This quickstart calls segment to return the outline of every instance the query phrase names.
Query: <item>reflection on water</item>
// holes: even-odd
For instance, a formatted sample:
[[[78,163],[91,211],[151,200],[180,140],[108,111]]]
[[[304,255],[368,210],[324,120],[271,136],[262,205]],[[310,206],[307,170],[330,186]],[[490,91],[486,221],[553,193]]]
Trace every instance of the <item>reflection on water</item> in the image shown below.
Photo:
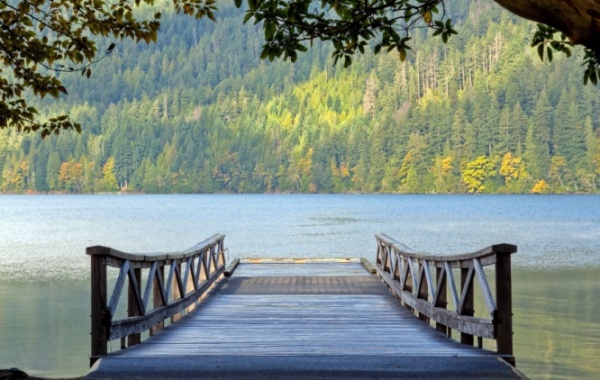
[[[421,196],[399,195],[177,195],[173,196],[0,196],[0,368],[18,367],[35,376],[79,376],[88,370],[89,339],[89,258],[83,253],[86,246],[105,245],[129,252],[146,252],[182,250],[217,232],[225,233],[228,259],[239,257],[364,257],[371,259],[375,256],[375,233],[384,232],[416,250],[450,254],[471,251],[505,241],[519,246],[519,252],[512,257],[515,270],[513,289],[514,303],[515,353],[519,369],[534,379],[577,378],[600,378],[597,360],[600,355],[600,247],[600,196]]]
[[[597,359],[600,355],[600,303],[596,302],[600,290],[600,269],[572,270],[540,272],[525,270],[517,270],[514,275],[513,291],[515,343],[515,352],[518,368],[532,379],[600,378],[600,368],[597,364]],[[17,366],[36,376],[78,376],[87,371],[89,348],[89,282],[71,281],[40,285],[33,283],[0,283],[0,300],[3,306],[0,310],[0,368]]]
[[[513,289],[515,346],[518,368],[533,379],[545,379],[600,378],[600,367],[597,362],[600,355],[600,304],[597,299],[600,294],[600,269],[568,269],[539,272],[526,270],[516,271],[514,278]]]
[[[89,292],[89,282],[76,281],[44,283],[0,283],[0,368],[17,367],[34,376],[73,377],[84,373],[88,370],[90,344],[89,337]]]

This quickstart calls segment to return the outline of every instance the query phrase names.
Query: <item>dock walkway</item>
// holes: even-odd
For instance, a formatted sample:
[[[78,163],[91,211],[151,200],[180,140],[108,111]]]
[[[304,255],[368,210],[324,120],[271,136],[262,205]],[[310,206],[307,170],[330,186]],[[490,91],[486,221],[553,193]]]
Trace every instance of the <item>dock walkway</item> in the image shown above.
[[[368,273],[359,261],[308,263],[241,263],[232,276],[220,279],[196,309],[180,320],[140,343],[129,348],[100,357],[85,379],[147,379],[151,378],[262,379],[298,378],[307,379],[382,379],[403,378],[410,379],[451,378],[519,379],[521,375],[494,352],[459,343],[424,323],[402,306],[377,275]]]

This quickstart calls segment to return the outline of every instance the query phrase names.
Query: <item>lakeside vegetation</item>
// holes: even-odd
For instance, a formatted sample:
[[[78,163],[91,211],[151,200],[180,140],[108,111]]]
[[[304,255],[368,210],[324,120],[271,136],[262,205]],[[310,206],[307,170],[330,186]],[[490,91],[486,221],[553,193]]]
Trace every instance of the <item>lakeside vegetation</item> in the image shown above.
[[[116,47],[112,56],[98,63],[90,80],[73,74],[60,76],[71,94],[57,101],[41,102],[38,107],[49,116],[69,112],[83,127],[82,133],[66,132],[43,140],[37,135],[19,134],[13,130],[0,130],[0,193],[48,192],[88,193],[126,191],[154,193],[271,192],[539,193],[598,192],[600,184],[600,94],[597,87],[582,85],[580,59],[555,58],[552,64],[542,63],[528,41],[535,26],[500,10],[495,4],[455,1],[449,10],[460,31],[445,45],[436,39],[425,39],[418,30],[414,37],[418,48],[402,63],[396,54],[363,55],[349,68],[334,66],[330,48],[317,44],[294,63],[260,61],[261,33],[257,27],[242,25],[243,12],[224,4],[217,23],[200,22],[166,13],[157,45],[145,46],[126,41]]]

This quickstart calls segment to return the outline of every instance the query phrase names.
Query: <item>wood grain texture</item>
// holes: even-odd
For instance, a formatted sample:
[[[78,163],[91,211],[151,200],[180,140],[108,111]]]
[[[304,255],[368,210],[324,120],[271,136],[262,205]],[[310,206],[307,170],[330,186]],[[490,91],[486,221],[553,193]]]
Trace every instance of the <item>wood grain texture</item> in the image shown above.
[[[507,379],[524,378],[514,368],[499,360],[496,353],[460,344],[422,322],[400,304],[377,276],[370,275],[359,262],[318,264],[286,264],[274,262],[270,264],[241,264],[231,277],[223,277],[194,311],[137,345],[102,357],[83,379],[261,379],[390,379],[413,378],[462,379],[466,378]]]
[[[370,276],[360,263],[343,264],[240,264],[232,277],[222,279],[219,284],[194,312],[138,345],[114,354],[119,357],[137,358],[159,356],[205,355],[232,356],[364,355],[425,356],[456,357],[497,355],[492,352],[462,345],[425,324],[400,305],[377,277]]]
[[[459,330],[462,344],[473,345],[477,336],[478,347],[482,347],[483,338],[496,340],[498,353],[514,364],[512,356],[512,308],[510,255],[517,252],[517,247],[509,244],[494,245],[475,252],[457,255],[433,255],[416,252],[384,234],[376,234],[377,252],[376,258],[377,274],[408,310],[417,312],[422,320],[427,323],[435,321],[437,329],[451,336],[453,330]],[[474,294],[475,283],[481,292],[490,317],[482,318],[474,318],[475,303]],[[485,273],[484,267],[493,265],[495,270],[496,286],[495,298]],[[447,310],[447,300],[449,296],[454,302],[455,312]],[[456,288],[454,269],[460,276],[460,289]],[[435,268],[435,280],[432,274],[430,267]],[[480,308],[484,305],[476,305]]]

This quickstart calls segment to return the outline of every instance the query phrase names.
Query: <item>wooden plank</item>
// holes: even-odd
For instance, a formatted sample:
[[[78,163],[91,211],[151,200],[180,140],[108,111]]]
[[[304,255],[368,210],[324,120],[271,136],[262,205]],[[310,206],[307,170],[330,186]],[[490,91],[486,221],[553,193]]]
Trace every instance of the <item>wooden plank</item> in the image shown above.
[[[401,306],[381,282],[380,278],[410,306],[420,313],[434,316],[436,320],[451,328],[492,338],[496,330],[492,321],[466,316],[458,316],[456,312],[438,307],[402,288],[401,282],[393,279],[392,274],[379,272],[379,277],[370,276],[359,261],[350,263],[310,264],[301,265],[277,262],[256,264],[241,263],[232,276],[221,280],[195,310],[140,344],[109,356],[129,359],[155,357],[227,357],[238,358],[248,356],[349,356],[363,357],[368,353],[398,357],[433,357],[448,358],[497,356],[496,353],[461,344],[418,320],[410,311]],[[445,298],[439,294],[445,286],[434,287],[433,280],[427,264],[416,260],[404,266],[418,292],[418,284],[422,285],[421,291],[431,293],[435,303],[445,303]],[[133,319],[117,323],[111,327],[111,336],[133,332],[140,327],[140,322]],[[164,310],[173,306],[172,312],[186,307],[186,302],[194,302],[185,295],[177,304],[162,307],[152,313],[146,323],[151,324],[164,317]],[[453,277],[449,264],[436,273],[436,280],[441,273]],[[180,275],[173,267],[173,280]],[[400,270],[402,259],[398,257],[397,265]],[[447,283],[448,278],[437,280]],[[223,265],[219,273],[226,271]],[[209,286],[206,282],[200,287]]]
[[[95,247],[89,247],[85,253],[91,256],[96,255],[107,255],[122,260],[120,261],[127,260],[134,262],[147,262],[149,267],[151,262],[162,260],[173,259],[179,260],[196,255],[202,251],[206,246],[215,244],[224,239],[225,235],[220,234],[216,234],[211,237],[199,243],[188,249],[182,251],[167,253],[160,252],[152,253],[126,253],[113,248],[99,246]],[[131,265],[135,268],[141,267],[136,265]]]
[[[362,276],[369,277],[370,275],[365,270],[361,263],[357,261],[349,263],[327,263],[326,265],[317,263],[311,263],[302,265],[290,263],[278,263],[278,262],[254,264],[246,263],[242,259],[235,272],[235,276],[244,277],[263,277],[274,276],[278,277],[287,276],[309,276],[313,277],[320,276],[326,277],[345,276]]]
[[[143,300],[144,310],[147,310],[149,305],[150,293],[152,292],[155,279],[156,273],[158,266],[157,262],[154,262],[151,267],[149,272],[143,297]]]
[[[436,267],[436,278],[437,284],[434,296],[432,302],[433,306],[446,309],[447,307],[447,282],[446,278],[447,274],[444,267]],[[436,330],[448,335],[450,331],[446,325],[440,322],[436,321]]]
[[[233,294],[261,295],[272,294],[376,294],[388,294],[389,292],[381,285],[381,281],[378,278],[370,276],[338,276],[334,277],[310,276],[294,276],[292,277],[286,276],[246,277],[235,276],[221,281],[219,283],[212,292],[214,295]]]
[[[107,296],[106,257],[103,255],[91,255],[91,346],[90,366],[94,364],[98,357],[107,354],[107,326],[106,306]]]
[[[331,264],[340,263],[344,264],[351,263],[358,263],[360,260],[353,258],[242,258],[240,263],[249,264]]]
[[[128,273],[129,282],[128,299],[128,316],[136,315],[145,315],[145,309],[140,290],[141,278],[141,268],[134,268],[136,269],[130,267]]]
[[[197,312],[185,317],[178,323],[168,327],[160,334],[121,354],[130,357],[153,355],[175,356],[180,355],[303,355],[307,354],[340,355],[362,355],[366,352],[376,352],[381,355],[468,356],[494,355],[490,352],[461,345],[423,324],[402,307],[389,295],[316,295],[306,294],[291,298],[285,295],[226,295],[210,298],[199,307]],[[373,323],[373,315],[378,315],[377,323]],[[142,351],[136,349],[145,345]]]
[[[129,261],[125,261],[122,265],[114,288],[111,297],[108,307],[111,317],[114,316],[118,305],[125,281],[129,272]]]
[[[376,274],[377,271],[375,266],[370,263],[366,258],[361,258],[360,261],[363,266],[367,271],[368,273],[372,274]]]
[[[423,314],[435,321],[441,323],[450,328],[457,330],[466,335],[479,335],[493,340],[495,328],[492,320],[490,320],[463,315],[459,315],[452,311],[434,306],[430,303],[420,299],[410,292],[402,290],[397,282],[392,281],[390,275],[380,271],[379,274],[387,285],[397,294],[401,297],[403,303]]]
[[[512,356],[513,352],[512,310],[512,290],[511,267],[511,258],[510,253],[499,254],[496,266],[496,291],[497,311],[495,318],[498,322],[496,334],[497,344],[497,350],[499,353]],[[514,357],[512,363],[514,365]]]
[[[496,311],[496,305],[491,291],[483,268],[478,258],[473,261],[476,274],[478,277],[480,288],[485,301],[490,316],[493,317]]]
[[[464,267],[460,268],[461,276],[461,297],[457,312],[460,315],[470,316],[474,315],[474,306],[473,287],[472,285],[474,274],[473,260],[469,260],[470,263],[468,269]],[[473,334],[461,332],[461,343],[469,345],[474,345],[474,338]]]
[[[167,297],[165,292],[163,280],[164,276],[164,266],[160,265],[156,272],[155,280],[153,283],[153,309],[156,309],[167,304]],[[159,321],[150,329],[149,333],[151,336],[154,335],[164,328],[164,321]]]
[[[238,258],[229,263],[226,267],[226,268],[224,272],[224,276],[229,277],[233,274],[235,270],[240,263],[240,259]]]
[[[213,283],[223,272],[224,268],[223,266],[211,276],[210,280],[203,283],[197,290],[166,305],[148,312],[145,316],[133,317],[111,322],[110,331],[110,340],[119,339],[124,336],[135,333],[140,333],[146,331],[151,327],[162,321],[170,316],[176,315],[196,301]]]
[[[450,291],[453,303],[454,303],[455,309],[458,313],[458,310],[460,302],[460,298],[459,298],[456,285],[450,264],[446,262],[444,265],[445,270],[446,274],[446,278],[447,282],[450,286]]]
[[[473,292],[472,283],[474,274],[474,270],[472,260],[468,270],[464,269],[466,268],[461,269],[461,294],[460,301],[458,305],[457,313],[460,315],[472,315],[473,311]]]
[[[425,260],[423,263],[423,269],[428,288],[428,293],[433,296],[435,295],[435,289],[432,275],[431,274],[429,266],[429,262]]]
[[[137,284],[141,284],[141,268],[134,268],[130,267],[128,274],[129,281],[128,292],[128,302],[127,313],[128,317],[136,317],[145,315],[145,311],[140,293],[140,288]],[[132,346],[141,343],[141,336],[138,332],[127,336],[127,346]]]
[[[475,258],[479,258],[482,260],[482,264],[487,265],[495,263],[495,256],[497,253],[510,254],[517,252],[517,247],[514,245],[504,243],[490,246],[474,252],[455,255],[438,255],[421,252],[418,252],[408,247],[384,234],[376,234],[376,238],[384,243],[393,247],[394,251],[400,252],[406,257],[411,257],[417,259],[425,259],[440,262],[455,262],[455,264],[460,265],[464,262],[463,268],[468,268],[468,262]]]

